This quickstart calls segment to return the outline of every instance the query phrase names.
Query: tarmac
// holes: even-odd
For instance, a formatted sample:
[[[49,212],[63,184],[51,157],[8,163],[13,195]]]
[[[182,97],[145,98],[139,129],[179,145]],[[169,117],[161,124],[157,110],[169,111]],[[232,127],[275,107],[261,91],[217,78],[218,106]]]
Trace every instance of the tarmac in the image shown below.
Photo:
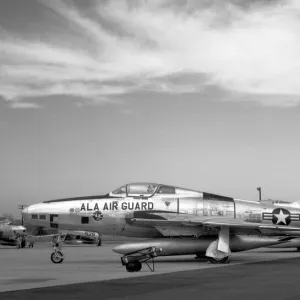
[[[300,300],[299,276],[300,272],[300,253],[292,249],[270,249],[264,248],[232,254],[230,264],[218,265],[210,264],[204,259],[196,259],[192,256],[159,257],[155,259],[155,272],[151,272],[144,263],[141,272],[130,273],[121,265],[120,256],[112,251],[114,243],[103,243],[102,248],[94,245],[63,246],[65,257],[63,264],[54,264],[50,261],[51,245],[47,244],[36,244],[34,248],[17,249],[8,247],[0,247],[0,300],[13,299],[82,299],[88,297],[95,297],[103,299],[181,299],[185,298],[218,299],[239,299],[246,300],[255,298],[260,299]]]

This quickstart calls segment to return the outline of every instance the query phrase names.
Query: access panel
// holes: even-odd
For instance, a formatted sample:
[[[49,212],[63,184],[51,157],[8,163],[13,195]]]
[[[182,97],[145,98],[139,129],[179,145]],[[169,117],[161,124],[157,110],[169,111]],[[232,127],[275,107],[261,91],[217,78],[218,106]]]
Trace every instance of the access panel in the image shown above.
[[[234,218],[235,216],[235,205],[234,200],[233,198],[216,195],[207,193],[203,193],[203,214],[204,216],[225,217],[230,217]]]

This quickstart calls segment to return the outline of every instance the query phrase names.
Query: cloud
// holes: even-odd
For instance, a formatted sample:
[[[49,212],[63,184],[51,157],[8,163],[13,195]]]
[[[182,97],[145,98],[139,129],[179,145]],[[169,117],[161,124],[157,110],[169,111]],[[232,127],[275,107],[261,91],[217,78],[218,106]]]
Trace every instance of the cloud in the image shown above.
[[[19,34],[11,34],[4,29],[0,30],[0,74],[1,84],[0,95],[7,100],[21,101],[26,98],[54,95],[76,95],[97,102],[108,102],[116,96],[139,91],[156,91],[162,93],[204,93],[214,86],[243,97],[232,97],[231,101],[256,101],[263,105],[290,106],[298,105],[300,101],[300,87],[298,83],[300,76],[300,37],[298,33],[300,5],[297,1],[225,1],[141,1],[88,1],[86,6],[72,2],[39,0],[40,9],[52,20],[38,25],[46,38],[35,38],[26,34],[21,28]],[[58,30],[54,23],[57,18],[62,22]]]
[[[12,101],[10,102],[10,106],[11,108],[22,109],[34,109],[41,108],[41,106],[35,103],[23,102]]]

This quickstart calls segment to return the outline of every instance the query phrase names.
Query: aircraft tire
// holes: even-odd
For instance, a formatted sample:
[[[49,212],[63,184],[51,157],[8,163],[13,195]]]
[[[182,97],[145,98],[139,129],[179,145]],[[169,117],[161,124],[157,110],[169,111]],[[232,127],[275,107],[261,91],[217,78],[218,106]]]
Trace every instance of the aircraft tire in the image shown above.
[[[51,255],[51,261],[56,264],[62,263],[64,259],[62,252],[58,251],[56,252],[58,253],[53,252]]]
[[[134,270],[135,272],[139,272],[141,270],[142,266],[141,262],[138,261],[134,263]]]
[[[221,259],[216,259],[211,257],[207,257],[209,262],[215,264],[223,264],[227,262],[229,258],[227,255],[226,257],[225,257]]]
[[[135,263],[130,262],[126,264],[126,268],[127,272],[131,272],[130,273],[135,271],[134,264]]]
[[[134,262],[130,262],[127,264],[126,265],[126,270],[129,272],[139,272],[141,270],[142,266],[142,264],[138,261]]]

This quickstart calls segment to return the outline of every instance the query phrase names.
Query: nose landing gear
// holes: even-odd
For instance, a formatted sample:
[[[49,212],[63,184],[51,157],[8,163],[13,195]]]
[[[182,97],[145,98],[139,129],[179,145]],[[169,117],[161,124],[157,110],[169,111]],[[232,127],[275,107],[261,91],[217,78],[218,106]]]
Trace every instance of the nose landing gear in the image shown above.
[[[61,250],[61,238],[60,234],[55,237],[54,235],[53,242],[53,252],[52,252],[50,257],[52,262],[56,264],[62,263],[64,259],[64,255],[62,251]]]
[[[62,252],[60,251],[54,251],[56,252],[52,252],[51,255],[51,261],[56,264],[61,263],[63,262],[64,258],[64,256]]]

